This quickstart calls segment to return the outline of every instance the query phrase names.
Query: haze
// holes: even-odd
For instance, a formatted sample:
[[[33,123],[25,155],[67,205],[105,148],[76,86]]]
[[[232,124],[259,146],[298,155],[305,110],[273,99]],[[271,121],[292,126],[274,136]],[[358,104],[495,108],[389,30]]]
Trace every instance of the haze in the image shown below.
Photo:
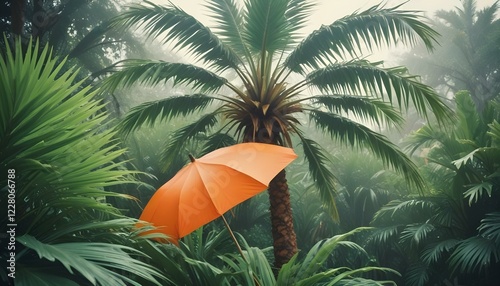
[[[423,12],[423,14],[431,18],[436,10],[452,10],[461,5],[460,0],[411,0],[407,1],[397,0],[388,0],[384,1],[378,0],[315,0],[317,4],[312,16],[308,27],[305,32],[309,32],[317,28],[322,24],[329,24],[335,20],[352,13],[357,10],[364,10],[374,5],[381,3],[386,3],[386,7],[392,7],[404,3],[401,9],[408,10],[418,10]],[[170,0],[173,3],[195,17],[206,25],[210,25],[205,15],[207,11],[203,5],[206,3],[206,0],[192,0],[188,1],[182,0]],[[481,8],[492,5],[495,1],[491,0],[476,0],[477,6],[480,10]],[[160,4],[169,2],[166,0],[154,0],[153,2]]]

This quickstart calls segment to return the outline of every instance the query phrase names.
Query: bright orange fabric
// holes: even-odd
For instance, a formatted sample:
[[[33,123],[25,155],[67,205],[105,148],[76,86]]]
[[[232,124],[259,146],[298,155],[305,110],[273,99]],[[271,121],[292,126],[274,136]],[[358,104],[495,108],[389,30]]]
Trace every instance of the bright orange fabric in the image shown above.
[[[169,236],[172,242],[177,243],[178,239],[190,233],[205,224],[217,218],[233,207],[265,190],[272,178],[294,160],[297,156],[292,149],[270,144],[256,143],[242,143],[216,150],[188,164],[182,169],[170,180],[158,189],[146,206],[139,220],[152,223],[159,231]]]

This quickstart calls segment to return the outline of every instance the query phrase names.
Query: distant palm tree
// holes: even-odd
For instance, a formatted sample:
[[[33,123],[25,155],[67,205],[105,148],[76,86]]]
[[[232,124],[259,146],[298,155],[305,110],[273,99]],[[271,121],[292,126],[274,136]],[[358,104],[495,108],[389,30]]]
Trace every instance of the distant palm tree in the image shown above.
[[[201,133],[213,134],[206,145],[212,148],[222,145],[229,136],[234,134],[243,142],[251,141],[292,146],[292,133],[298,136],[313,179],[325,203],[329,205],[332,215],[336,214],[334,206],[334,177],[329,168],[326,154],[315,140],[307,137],[300,124],[304,113],[324,133],[344,144],[368,148],[387,165],[403,174],[409,182],[420,189],[425,184],[413,162],[384,136],[347,116],[353,116],[381,125],[393,126],[401,123],[402,118],[393,105],[405,108],[412,103],[423,116],[431,111],[442,119],[448,114],[448,110],[432,89],[421,83],[403,67],[384,68],[381,62],[373,63],[361,57],[363,51],[397,43],[409,45],[422,41],[431,50],[437,33],[421,21],[421,17],[413,12],[398,10],[399,6],[388,8],[378,5],[361,12],[357,12],[321,27],[303,39],[300,34],[313,5],[307,0],[247,0],[241,8],[235,0],[208,0],[206,6],[215,25],[211,30],[196,19],[172,4],[161,6],[148,2],[142,5],[133,5],[114,22],[117,27],[126,28],[139,24],[148,36],[162,39],[164,43],[174,43],[174,48],[183,49],[193,56],[196,64],[132,59],[116,64],[117,71],[103,83],[110,90],[138,83],[153,85],[170,82],[176,85],[186,85],[200,92],[183,96],[169,96],[160,100],[143,104],[133,109],[121,124],[129,132],[144,124],[201,111],[216,102],[220,104],[173,134],[165,153],[166,163],[182,152],[184,144]],[[274,245],[275,267],[279,268],[291,258],[297,250],[288,187],[284,170],[272,180],[269,187],[271,220]],[[236,80],[228,80],[229,72],[237,76]],[[315,95],[309,97],[305,91],[314,91]],[[224,87],[228,90],[222,94],[218,93]]]
[[[406,64],[425,77],[425,82],[432,86],[445,88],[455,93],[461,90],[469,90],[475,104],[479,111],[485,107],[488,101],[498,96],[500,92],[500,75],[498,71],[500,67],[500,51],[498,47],[500,43],[500,19],[498,19],[499,1],[491,1],[491,5],[478,10],[476,0],[461,0],[462,5],[452,10],[440,10],[436,12],[436,16],[433,22],[433,26],[442,36],[439,47],[432,54],[426,53],[425,49],[411,51]]]

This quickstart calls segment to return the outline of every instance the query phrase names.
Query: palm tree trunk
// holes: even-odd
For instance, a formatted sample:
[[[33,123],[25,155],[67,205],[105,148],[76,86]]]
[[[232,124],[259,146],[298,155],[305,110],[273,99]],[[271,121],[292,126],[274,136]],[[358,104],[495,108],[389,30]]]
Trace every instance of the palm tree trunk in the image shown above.
[[[297,251],[297,246],[296,235],[294,229],[292,212],[289,189],[287,183],[285,170],[283,170],[270,182],[268,190],[270,203],[271,222],[273,239],[274,255],[275,260],[274,265],[277,273],[283,264],[287,263]]]

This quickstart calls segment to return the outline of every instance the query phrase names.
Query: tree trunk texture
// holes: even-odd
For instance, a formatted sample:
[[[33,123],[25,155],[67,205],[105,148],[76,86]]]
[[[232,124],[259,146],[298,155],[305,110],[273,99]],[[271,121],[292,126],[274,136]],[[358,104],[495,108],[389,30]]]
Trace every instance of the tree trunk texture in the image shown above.
[[[294,229],[292,212],[289,189],[287,183],[285,170],[283,170],[270,182],[268,190],[270,203],[271,222],[272,228],[274,255],[275,259],[274,266],[277,274],[282,265],[288,262],[297,251],[297,244],[296,235]]]

